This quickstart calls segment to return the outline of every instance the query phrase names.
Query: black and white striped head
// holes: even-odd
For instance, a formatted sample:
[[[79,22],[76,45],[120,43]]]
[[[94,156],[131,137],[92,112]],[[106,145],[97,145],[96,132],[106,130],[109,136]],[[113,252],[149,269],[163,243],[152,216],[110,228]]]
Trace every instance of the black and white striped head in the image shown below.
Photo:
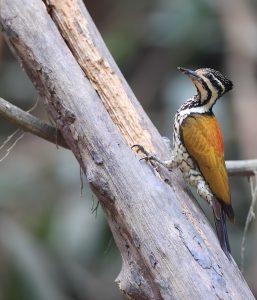
[[[202,68],[195,71],[178,67],[179,70],[190,78],[194,84],[197,90],[198,95],[198,99],[200,103],[200,105],[204,105],[210,102],[211,106],[215,103],[217,99],[227,92],[232,89],[233,83],[222,74],[220,72],[210,68]]]

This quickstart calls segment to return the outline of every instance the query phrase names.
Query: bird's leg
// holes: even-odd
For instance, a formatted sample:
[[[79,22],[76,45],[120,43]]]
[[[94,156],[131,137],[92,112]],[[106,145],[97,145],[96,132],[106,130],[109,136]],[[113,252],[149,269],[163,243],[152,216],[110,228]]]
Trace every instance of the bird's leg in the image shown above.
[[[212,206],[212,202],[213,196],[208,186],[204,180],[199,180],[197,183],[196,188],[196,192],[197,190],[198,195],[204,199]]]
[[[176,168],[177,166],[177,164],[174,158],[174,155],[171,155],[171,158],[168,160],[162,160],[155,155],[153,154],[151,154],[147,151],[145,149],[142,145],[136,144],[131,147],[132,149],[137,148],[136,152],[141,152],[145,155],[139,160],[154,161],[155,161],[167,168],[170,169]]]

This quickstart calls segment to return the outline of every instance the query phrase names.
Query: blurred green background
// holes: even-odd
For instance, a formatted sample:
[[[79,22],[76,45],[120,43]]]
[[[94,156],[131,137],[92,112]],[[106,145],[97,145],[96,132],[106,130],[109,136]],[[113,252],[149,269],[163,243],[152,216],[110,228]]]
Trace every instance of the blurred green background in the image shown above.
[[[226,158],[231,160],[257,158],[257,2],[248,0],[226,0],[222,1],[200,0],[139,0],[135,1],[121,0],[86,0],[86,5],[112,54],[139,100],[162,135],[171,138],[171,126],[176,109],[189,97],[195,93],[192,84],[176,70],[177,65],[190,68],[211,67],[221,71],[234,81],[234,89],[217,104],[214,110],[221,124],[225,140]],[[0,299],[13,300],[105,299],[109,300],[124,299],[113,282],[121,269],[121,260],[100,206],[96,214],[91,211],[97,204],[97,200],[90,191],[85,180],[82,195],[80,191],[80,173],[79,166],[71,153],[27,133],[0,164]],[[0,96],[26,110],[36,103],[38,96],[30,81],[8,49],[0,32]],[[247,178],[231,178],[232,197],[236,214],[236,224],[228,227],[234,259],[240,264],[240,246],[243,228],[250,203],[250,190]],[[254,256],[257,250],[256,221],[251,226],[246,239],[245,277],[255,295],[257,295],[257,262]],[[17,129],[0,118],[0,145]],[[41,118],[50,121],[40,100],[32,113]],[[1,150],[1,157],[5,156],[11,144],[11,140]],[[13,137],[14,141],[20,133]],[[207,214],[211,213],[207,207]]]

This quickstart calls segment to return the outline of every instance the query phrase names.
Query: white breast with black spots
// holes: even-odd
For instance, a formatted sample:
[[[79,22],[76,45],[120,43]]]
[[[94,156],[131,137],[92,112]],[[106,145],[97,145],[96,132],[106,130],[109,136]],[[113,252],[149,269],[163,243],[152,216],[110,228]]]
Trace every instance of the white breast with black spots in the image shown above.
[[[190,156],[186,149],[182,143],[182,140],[180,134],[180,127],[182,123],[189,114],[185,113],[182,106],[177,112],[175,116],[174,124],[173,139],[173,151],[174,159],[176,163],[182,172],[183,176],[187,182],[191,185],[196,186],[199,180],[203,180],[203,178],[197,166],[194,161]]]
[[[195,162],[190,156],[183,144],[180,134],[180,128],[182,123],[189,115],[194,113],[199,114],[205,113],[210,110],[209,103],[200,107],[196,97],[194,97],[189,99],[180,107],[175,116],[174,124],[173,141],[173,157],[175,164],[179,167],[182,172],[184,178],[190,185],[195,186],[198,194],[208,202],[211,204],[213,199],[213,195],[208,184],[203,177],[198,167]]]

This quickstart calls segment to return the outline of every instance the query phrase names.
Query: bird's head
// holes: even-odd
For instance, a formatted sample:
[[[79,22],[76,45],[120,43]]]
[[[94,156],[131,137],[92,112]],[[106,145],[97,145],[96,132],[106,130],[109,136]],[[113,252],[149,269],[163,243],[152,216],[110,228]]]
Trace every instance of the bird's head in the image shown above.
[[[194,71],[180,67],[177,69],[189,77],[191,79],[197,90],[199,99],[201,104],[204,104],[210,102],[215,103],[217,99],[227,92],[232,89],[233,83],[222,74],[218,71],[208,68],[201,68]]]

